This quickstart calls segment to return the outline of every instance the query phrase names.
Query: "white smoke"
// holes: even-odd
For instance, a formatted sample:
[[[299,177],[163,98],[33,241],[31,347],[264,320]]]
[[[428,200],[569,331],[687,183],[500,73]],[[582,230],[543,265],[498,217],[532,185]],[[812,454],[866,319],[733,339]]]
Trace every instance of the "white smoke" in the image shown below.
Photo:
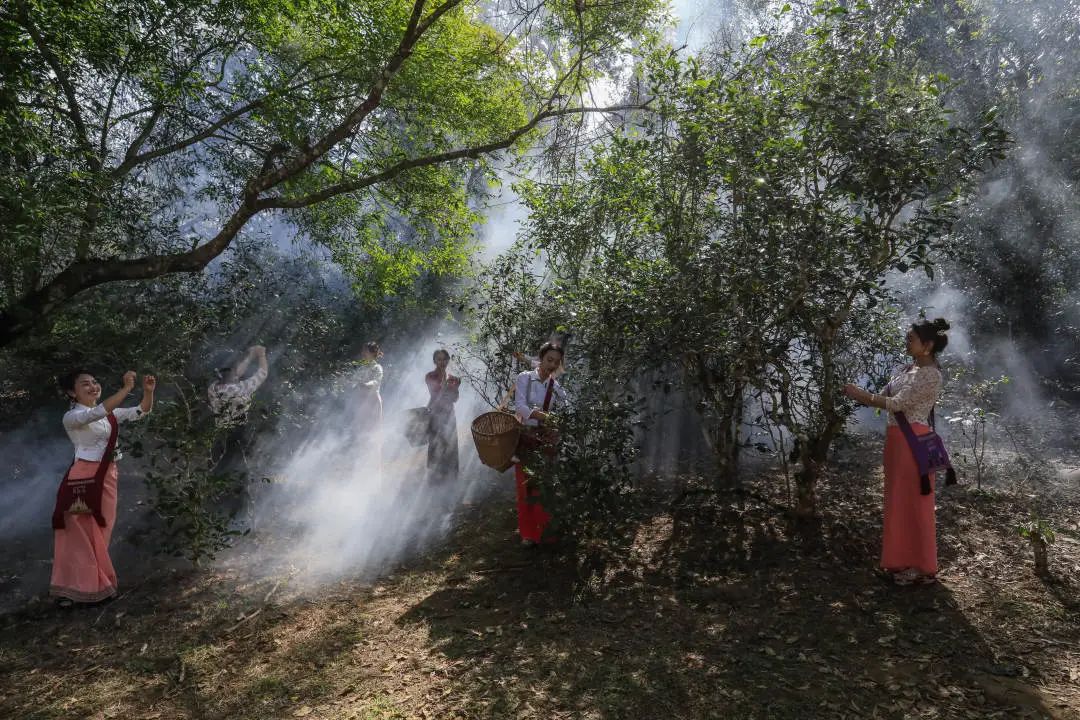
[[[441,348],[452,352],[449,372],[462,377],[461,328],[449,318],[383,343],[382,436],[377,452],[363,442],[358,431],[367,418],[357,417],[356,370],[331,378],[314,379],[305,387],[295,389],[287,403],[300,403],[311,425],[259,438],[252,463],[272,483],[253,482],[249,518],[255,530],[251,537],[240,539],[221,561],[266,576],[290,576],[295,587],[313,588],[348,577],[372,578],[443,540],[462,518],[466,507],[484,498],[490,491],[511,486],[510,473],[498,474],[480,464],[471,440],[471,420],[491,408],[463,381],[455,408],[459,466],[457,478],[428,477],[427,447],[410,447],[404,429],[408,409],[426,406],[430,398],[423,376],[434,368],[432,353]],[[517,237],[526,213],[511,185],[513,176],[503,171],[501,184],[478,203],[487,221],[477,228],[477,261],[486,262],[509,247]]]
[[[242,564],[271,575],[292,574],[299,585],[314,586],[348,577],[373,577],[447,536],[465,504],[483,497],[498,481],[497,476],[479,464],[469,436],[470,421],[487,407],[463,383],[456,410],[460,471],[455,479],[428,474],[426,446],[412,447],[405,439],[404,427],[408,409],[427,405],[429,397],[423,376],[434,367],[431,352],[445,345],[432,333],[405,346],[389,347],[381,362],[384,368],[382,438],[375,449],[361,438],[360,430],[371,419],[356,415],[356,371],[335,382],[303,389],[298,396],[307,399],[311,426],[284,439],[262,438],[254,462],[274,481],[253,486],[252,518],[256,533],[224,558],[228,565]],[[449,372],[459,373],[453,360]]]
[[[0,493],[9,511],[0,514],[0,539],[5,545],[19,538],[32,536],[48,542],[52,539],[49,522],[58,485],[72,458],[72,447],[65,435],[59,419],[68,407],[58,399],[55,413],[42,412],[18,429],[0,434],[0,449],[11,472],[0,480]]]

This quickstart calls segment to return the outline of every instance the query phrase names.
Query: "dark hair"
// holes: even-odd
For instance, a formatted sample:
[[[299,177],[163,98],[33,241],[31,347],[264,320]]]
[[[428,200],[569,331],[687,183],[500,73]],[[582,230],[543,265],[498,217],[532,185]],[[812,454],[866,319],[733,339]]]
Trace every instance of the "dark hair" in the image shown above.
[[[544,343],[540,348],[538,354],[538,359],[542,361],[547,352],[554,351],[559,353],[560,357],[564,357],[565,353],[563,347],[559,344],[550,341]]]
[[[64,397],[70,399],[69,392],[74,393],[76,380],[81,375],[85,374],[94,376],[89,370],[80,367],[73,370],[58,377],[57,381]]]
[[[363,350],[364,350],[372,354],[377,359],[381,357],[382,353],[380,347],[378,343],[374,341],[368,341],[363,346]]]
[[[432,356],[433,362],[437,362],[437,358],[441,355],[445,355],[448,361],[451,357],[451,355],[444,347],[439,349],[435,350]]]
[[[921,322],[913,323],[911,328],[922,342],[927,343],[933,343],[932,352],[935,356],[945,349],[948,343],[948,337],[947,332],[950,328],[949,322],[942,318],[937,318],[931,321],[923,319]]]

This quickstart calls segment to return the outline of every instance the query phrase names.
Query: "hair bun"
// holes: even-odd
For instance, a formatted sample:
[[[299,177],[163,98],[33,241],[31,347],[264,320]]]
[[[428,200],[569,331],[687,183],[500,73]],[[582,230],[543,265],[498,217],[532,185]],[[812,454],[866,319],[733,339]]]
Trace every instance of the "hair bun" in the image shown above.
[[[934,328],[940,333],[944,333],[950,329],[950,324],[943,318],[936,318],[932,323]]]

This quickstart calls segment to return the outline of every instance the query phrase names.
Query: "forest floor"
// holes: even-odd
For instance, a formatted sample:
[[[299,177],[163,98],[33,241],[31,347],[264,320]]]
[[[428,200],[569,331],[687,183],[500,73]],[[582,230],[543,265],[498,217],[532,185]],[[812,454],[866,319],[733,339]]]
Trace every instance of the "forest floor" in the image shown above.
[[[880,531],[880,472],[866,472],[865,458],[881,451],[873,441],[856,441],[825,480],[819,498],[821,517],[810,525],[788,521],[783,479],[762,475],[737,496],[717,496],[693,478],[642,492],[625,534],[607,541],[530,550],[517,546],[512,501],[503,489],[476,507],[461,509],[455,532],[438,550],[413,559],[376,583],[340,582],[313,594],[293,592],[287,577],[254,579],[226,567],[149,575],[106,606],[64,611],[41,598],[0,617],[0,718],[229,718],[544,718],[1080,718],[1080,496],[1074,482],[1031,488],[958,486],[941,491],[938,501],[941,582],[936,586],[895,587],[875,569]],[[1031,570],[1031,551],[1015,530],[1034,508],[1059,531],[1051,552],[1052,578],[1038,579]]]

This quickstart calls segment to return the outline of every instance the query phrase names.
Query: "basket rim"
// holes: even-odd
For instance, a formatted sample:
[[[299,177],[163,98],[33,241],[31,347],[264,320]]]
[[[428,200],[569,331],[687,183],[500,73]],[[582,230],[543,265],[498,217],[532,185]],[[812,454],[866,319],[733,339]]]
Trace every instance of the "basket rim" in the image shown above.
[[[471,432],[478,435],[490,437],[505,434],[514,430],[521,430],[524,426],[513,414],[497,410],[483,413],[475,418],[470,425]],[[477,429],[476,425],[479,420],[493,414],[507,417],[513,420],[513,426],[497,432],[488,432]]]

